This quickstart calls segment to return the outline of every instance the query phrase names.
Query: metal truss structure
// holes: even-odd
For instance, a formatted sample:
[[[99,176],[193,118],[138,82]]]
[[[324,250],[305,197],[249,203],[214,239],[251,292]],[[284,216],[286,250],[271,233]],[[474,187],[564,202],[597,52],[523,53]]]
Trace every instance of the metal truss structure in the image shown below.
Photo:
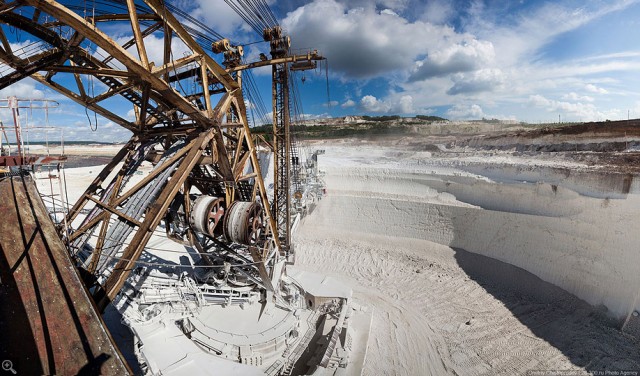
[[[274,191],[275,191],[273,207],[278,219],[277,223],[281,244],[287,252],[290,248],[290,217],[291,205],[289,174],[291,170],[289,125],[291,112],[289,106],[289,71],[286,63],[281,63],[272,65],[272,81],[273,117],[274,152],[276,156],[274,160]],[[271,41],[271,54],[274,59],[281,58],[287,55],[289,44],[288,38],[283,38],[281,28],[274,28],[265,34],[265,39]]]
[[[289,256],[290,196],[288,177],[290,166],[288,123],[289,119],[288,63],[310,66],[322,58],[315,52],[302,55],[289,55],[289,41],[278,26],[264,31],[264,38],[271,43],[272,58],[248,64],[242,62],[242,46],[233,46],[224,38],[212,44],[212,53],[224,55],[217,59],[206,50],[198,33],[178,20],[169,5],[160,0],[137,0],[95,1],[91,9],[85,1],[17,0],[12,2],[0,1],[0,22],[30,41],[26,46],[12,46],[4,30],[0,27],[0,89],[30,77],[133,133],[130,140],[101,172],[71,209],[60,232],[81,270],[85,270],[94,299],[100,309],[104,309],[120,290],[139,259],[153,233],[163,220],[169,238],[198,248],[204,262],[215,264],[231,258],[239,275],[273,294],[274,264]],[[242,88],[242,70],[273,64],[274,144],[276,177],[274,203],[270,204],[260,168],[257,151],[248,122]],[[152,162],[153,170],[134,184],[130,182],[144,161]],[[125,40],[110,38],[110,31],[124,28],[130,29],[134,37]],[[136,120],[113,109],[128,103]],[[225,257],[205,256],[214,249],[221,250]],[[186,52],[181,56],[173,57],[177,47]],[[230,245],[241,245],[245,256]]]

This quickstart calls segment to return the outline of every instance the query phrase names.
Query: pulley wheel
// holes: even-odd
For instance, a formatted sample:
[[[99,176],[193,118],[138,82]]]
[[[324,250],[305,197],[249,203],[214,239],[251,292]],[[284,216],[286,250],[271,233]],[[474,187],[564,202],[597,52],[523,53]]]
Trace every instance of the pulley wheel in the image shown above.
[[[255,202],[250,202],[236,201],[230,207],[227,212],[225,217],[224,230],[225,237],[231,241],[242,244],[256,246],[260,246],[261,238],[264,230],[261,206]]]
[[[223,220],[225,211],[223,198],[213,197],[215,196],[202,195],[195,200],[190,214],[190,223],[196,231],[213,236],[220,233],[219,225]]]

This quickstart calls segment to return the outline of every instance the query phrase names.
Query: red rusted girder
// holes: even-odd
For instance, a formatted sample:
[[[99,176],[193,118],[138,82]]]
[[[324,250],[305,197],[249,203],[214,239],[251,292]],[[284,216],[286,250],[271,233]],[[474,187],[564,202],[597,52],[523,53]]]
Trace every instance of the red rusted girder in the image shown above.
[[[68,160],[66,156],[28,156],[24,157],[18,156],[0,156],[0,167],[8,167],[26,165],[48,164],[56,162],[60,162]]]
[[[108,332],[70,258],[67,250],[59,237],[32,179],[28,176],[14,176],[0,180],[0,273],[0,360],[10,360],[17,374],[109,374],[118,375],[131,373]]]

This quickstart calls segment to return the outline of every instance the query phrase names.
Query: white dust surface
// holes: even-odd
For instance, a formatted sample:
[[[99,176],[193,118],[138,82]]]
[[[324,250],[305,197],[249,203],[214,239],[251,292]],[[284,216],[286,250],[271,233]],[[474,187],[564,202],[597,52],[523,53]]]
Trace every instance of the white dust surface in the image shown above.
[[[373,310],[373,321],[363,374],[368,375],[519,375],[531,370],[640,369],[639,342],[619,332],[620,321],[640,306],[640,256],[638,245],[640,201],[638,179],[596,174],[581,165],[549,160],[535,160],[499,154],[493,156],[465,155],[453,157],[436,157],[428,152],[418,152],[370,144],[328,143],[316,146],[327,151],[319,157],[321,171],[325,170],[328,193],[296,232],[296,268],[330,274],[353,288],[355,303]],[[158,229],[149,243],[147,255],[183,265],[191,262],[184,247],[169,241]],[[103,166],[66,169],[66,185],[70,203],[79,198]],[[37,181],[41,193],[46,194],[59,183],[45,178]],[[131,184],[143,176],[136,175]]]
[[[618,176],[599,176],[581,165],[545,160],[528,160],[501,154],[490,158],[473,155],[451,158],[434,158],[429,152],[413,152],[378,145],[324,144],[325,154],[320,156],[320,168],[326,172],[328,194],[305,220],[296,235],[297,268],[327,272],[353,287],[356,302],[373,307],[374,315],[364,375],[392,375],[457,374],[461,375],[522,374],[532,370],[639,369],[638,342],[626,337],[618,330],[620,321],[640,306],[640,286],[637,214],[640,210],[637,181],[627,182],[627,194]]]

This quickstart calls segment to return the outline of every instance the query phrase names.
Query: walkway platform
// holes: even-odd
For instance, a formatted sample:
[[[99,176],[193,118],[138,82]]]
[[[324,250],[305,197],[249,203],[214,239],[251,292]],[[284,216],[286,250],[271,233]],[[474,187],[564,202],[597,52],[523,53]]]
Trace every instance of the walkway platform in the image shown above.
[[[0,178],[0,360],[6,368],[10,364],[17,374],[87,374],[122,375],[131,373],[105,326],[75,268],[38,193],[33,179],[29,175]]]

